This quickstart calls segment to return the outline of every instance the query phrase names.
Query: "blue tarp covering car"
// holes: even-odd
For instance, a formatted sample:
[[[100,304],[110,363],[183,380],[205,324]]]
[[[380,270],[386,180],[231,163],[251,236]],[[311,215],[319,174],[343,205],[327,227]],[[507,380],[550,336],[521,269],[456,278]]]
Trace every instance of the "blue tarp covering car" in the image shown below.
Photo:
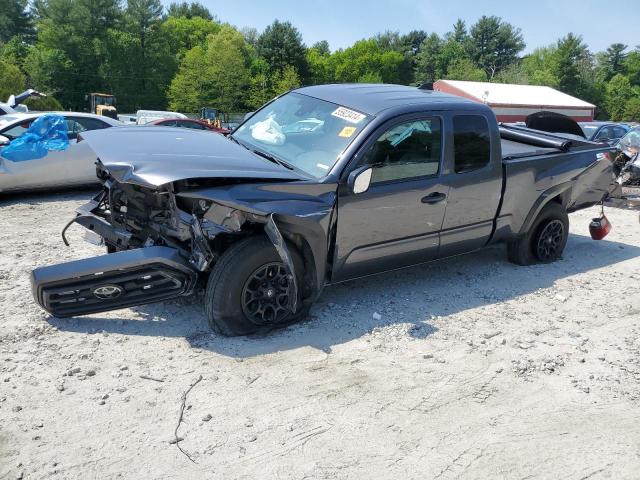
[[[63,116],[55,114],[48,114],[40,117],[33,121],[25,133],[15,139],[0,151],[0,156],[15,162],[33,160],[43,158],[52,150],[60,151],[68,149],[69,143],[67,132],[66,122]]]

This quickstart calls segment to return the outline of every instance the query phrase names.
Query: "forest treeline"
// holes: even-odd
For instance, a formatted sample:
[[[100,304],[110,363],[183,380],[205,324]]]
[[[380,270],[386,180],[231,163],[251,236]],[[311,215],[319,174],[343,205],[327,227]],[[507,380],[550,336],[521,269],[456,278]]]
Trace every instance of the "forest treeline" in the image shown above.
[[[119,112],[140,109],[168,109],[191,113],[203,106],[216,107],[228,112],[253,110],[276,95],[296,86],[334,82],[379,82],[417,85],[442,78],[551,86],[597,105],[597,117],[640,122],[640,48],[614,42],[603,52],[591,52],[580,36],[571,32],[547,45],[523,54],[526,47],[521,30],[498,17],[483,16],[470,25],[459,19],[445,35],[419,30],[404,33],[387,31],[356,42],[347,48],[331,50],[329,39],[309,46],[303,42],[300,32],[290,23],[276,20],[262,31],[251,28],[240,29],[220,21],[201,3],[176,2],[166,8],[157,0],[4,0],[0,5],[0,100],[29,86],[50,94],[50,98],[34,105],[43,108],[85,109],[85,94],[92,91],[116,94]]]

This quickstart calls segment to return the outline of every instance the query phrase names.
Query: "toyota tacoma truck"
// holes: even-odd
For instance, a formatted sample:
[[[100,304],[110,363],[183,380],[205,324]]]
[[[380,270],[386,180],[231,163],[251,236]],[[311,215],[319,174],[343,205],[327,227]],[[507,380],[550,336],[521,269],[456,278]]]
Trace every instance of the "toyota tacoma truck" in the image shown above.
[[[580,139],[513,126],[499,125],[490,107],[458,97],[412,87],[358,84],[313,86],[297,89],[278,97],[253,114],[229,136],[162,127],[125,127],[82,133],[82,138],[96,153],[97,175],[104,188],[87,204],[79,208],[69,224],[80,223],[105,243],[106,255],[34,269],[31,284],[36,301],[55,317],[70,317],[160,301],[201,291],[210,327],[224,335],[243,335],[288,324],[303,318],[326,285],[466,253],[500,242],[507,244],[508,259],[521,265],[558,260],[565,246],[569,229],[568,213],[601,202],[614,187],[610,147]]]

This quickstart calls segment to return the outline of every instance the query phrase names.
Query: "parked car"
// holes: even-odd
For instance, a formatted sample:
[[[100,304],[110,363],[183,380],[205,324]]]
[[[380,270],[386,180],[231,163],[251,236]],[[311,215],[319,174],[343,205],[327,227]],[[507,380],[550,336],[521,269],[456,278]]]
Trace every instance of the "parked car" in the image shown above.
[[[196,130],[218,132],[216,133],[227,134],[231,132],[231,130],[224,128],[218,128],[208,123],[203,121],[185,118],[186,119],[178,118],[168,118],[164,119],[156,120],[150,123],[152,125],[156,125],[172,127],[185,128]]]
[[[136,121],[137,125],[145,125],[157,120],[170,118],[173,119],[187,119],[188,117],[182,113],[167,111],[143,110],[138,110],[136,113]]]
[[[631,127],[629,125],[621,123],[599,122],[593,121],[595,122],[578,122],[588,140],[613,145],[629,131]]]
[[[2,147],[8,145],[10,141],[19,137],[28,129],[32,122],[45,113],[16,113],[0,116],[0,192],[5,192],[26,190],[55,187],[66,187],[96,183],[95,164],[96,160],[94,152],[86,145],[75,141],[79,133],[91,130],[103,129],[115,126],[121,126],[122,123],[107,117],[85,113],[65,112],[53,112],[63,116],[66,120],[68,137],[71,141],[68,148],[62,151],[50,151],[45,157],[27,161],[13,161],[2,157]]]
[[[204,303],[210,326],[226,335],[240,335],[285,325],[303,318],[325,285],[465,253],[499,242],[507,243],[508,259],[520,265],[551,262],[560,258],[568,238],[569,222],[567,213],[599,203],[614,186],[609,147],[523,128],[499,127],[489,106],[446,94],[393,85],[326,85],[301,88],[284,94],[255,113],[229,137],[191,132],[168,133],[157,127],[134,127],[82,134],[83,139],[97,152],[99,177],[105,188],[91,201],[79,209],[74,221],[101,236],[110,254],[36,269],[31,274],[35,299],[47,312],[59,317],[76,316],[152,302],[187,294],[206,284]],[[318,128],[286,130],[311,119],[323,122]]]
[[[623,188],[623,193],[633,195],[637,198],[640,198],[640,126],[630,129],[624,137],[617,143],[617,154],[614,161],[614,171],[618,177],[617,181]]]
[[[117,119],[124,124],[129,124],[129,125],[138,123],[137,122],[137,118],[136,114],[119,114],[117,115]]]

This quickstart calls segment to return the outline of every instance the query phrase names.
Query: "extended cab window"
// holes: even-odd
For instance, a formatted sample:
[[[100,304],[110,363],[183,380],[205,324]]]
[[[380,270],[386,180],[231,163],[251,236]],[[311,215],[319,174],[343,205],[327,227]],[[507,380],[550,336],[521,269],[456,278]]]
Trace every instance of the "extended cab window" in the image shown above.
[[[379,137],[365,155],[362,165],[372,165],[372,170],[371,184],[421,177],[438,175],[441,155],[441,122],[439,118],[431,118],[415,121],[411,121],[394,126]]]
[[[455,173],[461,173],[468,172],[482,168],[489,164],[490,156],[490,138],[489,127],[485,117],[478,115],[458,115],[453,118],[454,147],[455,155]]]

